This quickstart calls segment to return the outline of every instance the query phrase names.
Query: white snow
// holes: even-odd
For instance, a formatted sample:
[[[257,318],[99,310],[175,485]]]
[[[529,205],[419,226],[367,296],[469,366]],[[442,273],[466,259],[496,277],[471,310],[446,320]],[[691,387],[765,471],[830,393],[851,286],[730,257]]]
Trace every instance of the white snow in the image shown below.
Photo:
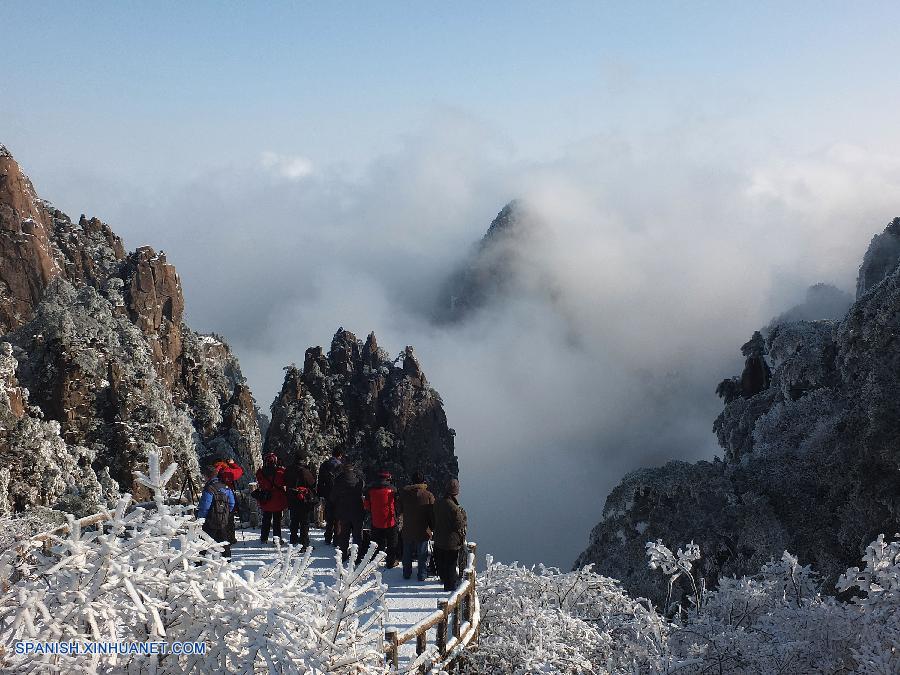
[[[416,565],[414,561],[412,579],[403,580],[401,564],[392,569],[382,568],[382,581],[388,587],[385,593],[388,613],[385,627],[403,632],[428,616],[438,608],[438,601],[449,597],[449,593],[445,592],[438,579],[432,577],[425,582],[417,582]],[[242,569],[255,571],[274,560],[277,550],[273,543],[262,544],[259,540],[260,534],[259,529],[243,529],[236,532],[238,543],[232,547],[232,563]],[[333,584],[336,548],[325,544],[323,530],[310,527],[310,541],[312,549],[310,569],[316,582],[328,585]],[[415,641],[410,641],[401,646],[399,657],[401,661],[411,660],[415,655]],[[288,528],[283,525],[283,536],[289,536]],[[434,633],[433,629],[428,635],[433,645]]]

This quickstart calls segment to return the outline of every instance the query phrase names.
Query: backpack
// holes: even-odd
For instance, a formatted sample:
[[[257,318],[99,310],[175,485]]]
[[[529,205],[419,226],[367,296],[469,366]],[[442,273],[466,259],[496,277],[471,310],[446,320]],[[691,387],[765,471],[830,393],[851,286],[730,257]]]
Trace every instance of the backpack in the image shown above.
[[[223,486],[208,485],[205,489],[211,492],[213,497],[213,502],[207,514],[204,525],[204,529],[211,533],[222,534],[228,534],[230,530],[230,526],[234,522],[224,490],[228,489]]]

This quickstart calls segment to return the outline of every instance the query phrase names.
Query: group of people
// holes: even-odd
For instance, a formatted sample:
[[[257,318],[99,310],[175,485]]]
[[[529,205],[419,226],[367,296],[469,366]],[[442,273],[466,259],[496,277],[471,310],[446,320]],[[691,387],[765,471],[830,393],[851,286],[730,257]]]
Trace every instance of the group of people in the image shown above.
[[[415,561],[418,580],[423,581],[429,576],[429,568],[432,564],[447,591],[453,591],[458,585],[460,568],[464,563],[467,516],[458,499],[461,488],[457,479],[448,480],[438,500],[429,489],[422,472],[414,472],[411,483],[399,490],[394,486],[391,472],[382,469],[368,486],[358,466],[346,459],[342,450],[336,449],[315,474],[302,453],[297,453],[292,466],[284,467],[274,453],[266,454],[263,465],[256,473],[256,488],[251,494],[257,501],[262,514],[260,542],[267,543],[270,535],[281,538],[283,511],[290,512],[290,543],[306,549],[309,545],[310,520],[324,520],[324,535],[326,543],[340,549],[346,561],[351,539],[358,546],[359,556],[365,552],[364,523],[367,512],[371,518],[371,538],[386,555],[386,566],[393,569],[401,559],[403,578],[411,579]],[[217,541],[227,542],[224,555],[230,556],[230,544],[235,542],[233,513],[236,506],[234,483],[244,472],[231,460],[209,464],[197,515],[206,519],[202,528]]]

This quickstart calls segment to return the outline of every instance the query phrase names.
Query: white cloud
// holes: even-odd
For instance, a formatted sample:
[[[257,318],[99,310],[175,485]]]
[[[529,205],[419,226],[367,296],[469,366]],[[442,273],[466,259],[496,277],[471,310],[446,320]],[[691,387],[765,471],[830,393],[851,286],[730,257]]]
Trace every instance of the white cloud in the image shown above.
[[[277,176],[293,181],[300,180],[307,177],[313,173],[314,167],[312,161],[307,158],[300,156],[293,156],[281,155],[271,151],[266,151],[261,154],[260,161],[261,167]]]
[[[374,329],[381,345],[393,352],[414,344],[430,380],[443,397],[450,425],[456,428],[464,501],[472,514],[473,530],[500,556],[568,565],[586,542],[589,529],[599,518],[604,497],[627,470],[673,458],[710,457],[716,449],[710,426],[721,405],[713,393],[717,382],[740,367],[739,345],[774,315],[802,300],[806,286],[822,280],[850,290],[867,241],[900,211],[900,174],[890,152],[837,145],[801,156],[747,149],[753,141],[707,124],[646,138],[591,139],[548,162],[518,162],[505,141],[470,121],[444,117],[352,179],[314,168],[306,160],[265,152],[256,171],[237,169],[208,175],[154,200],[135,199],[109,220],[128,225],[129,244],[149,243],[166,249],[185,283],[189,322],[200,330],[217,330],[232,342],[262,408],[267,408],[281,382],[283,364],[302,361],[306,346],[327,343],[340,324],[362,336]],[[464,326],[439,330],[425,318],[442,279],[467,252],[508,199],[525,196],[548,227],[522,247],[524,288],[552,286],[558,296],[555,308],[529,292],[511,297]]]

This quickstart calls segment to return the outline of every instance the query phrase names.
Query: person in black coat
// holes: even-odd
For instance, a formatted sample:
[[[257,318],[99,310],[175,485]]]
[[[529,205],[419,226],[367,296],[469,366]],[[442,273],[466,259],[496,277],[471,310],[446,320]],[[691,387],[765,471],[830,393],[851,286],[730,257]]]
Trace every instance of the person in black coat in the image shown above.
[[[351,462],[345,462],[336,476],[330,492],[329,500],[332,506],[336,524],[335,540],[342,552],[344,560],[347,558],[351,534],[356,545],[362,546],[362,527],[365,515],[363,501],[363,495],[365,484],[363,477]],[[359,551],[358,556],[364,555],[365,551]]]
[[[325,460],[319,468],[317,483],[317,493],[321,501],[324,521],[324,539],[327,544],[332,544],[334,539],[335,518],[333,506],[330,500],[331,489],[336,476],[340,470],[344,454],[343,449],[337,448],[332,451],[332,456]]]
[[[447,484],[444,497],[436,502],[433,507],[434,517],[433,537],[434,541],[434,555],[439,575],[446,591],[453,591],[458,587],[460,562],[465,544],[467,525],[467,514],[459,503],[460,485],[458,479],[451,479]]]
[[[295,545],[301,545],[304,552],[309,545],[309,520],[310,514],[315,505],[315,492],[316,482],[315,477],[307,464],[304,453],[297,453],[293,464],[285,471],[285,487],[290,515],[290,544]]]

